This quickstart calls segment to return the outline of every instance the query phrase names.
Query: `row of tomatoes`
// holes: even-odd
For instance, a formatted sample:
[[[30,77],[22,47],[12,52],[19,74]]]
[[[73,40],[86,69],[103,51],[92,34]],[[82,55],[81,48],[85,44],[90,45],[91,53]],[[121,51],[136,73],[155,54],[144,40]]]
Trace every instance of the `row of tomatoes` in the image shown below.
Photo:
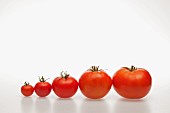
[[[25,83],[21,88],[21,93],[25,96],[30,96],[32,95],[34,91],[38,96],[43,97],[48,96],[50,93],[52,89],[56,95],[61,98],[69,98],[73,96],[77,91],[78,87],[79,87],[82,94],[88,98],[94,99],[98,99],[103,97],[108,93],[111,88],[112,84],[117,93],[121,96],[126,98],[133,99],[138,99],[143,97],[147,95],[149,92],[151,88],[152,80],[151,76],[149,72],[143,68],[137,68],[133,66],[132,65],[129,69],[128,67],[123,67],[116,72],[115,73],[112,78],[103,70],[101,68],[100,70],[98,66],[92,66],[92,67],[83,73],[79,79],[79,81],[72,77],[66,72],[61,72],[61,76],[57,77],[53,80],[52,85],[44,79],[44,77],[39,78],[39,82],[33,87],[29,83],[25,82]]]

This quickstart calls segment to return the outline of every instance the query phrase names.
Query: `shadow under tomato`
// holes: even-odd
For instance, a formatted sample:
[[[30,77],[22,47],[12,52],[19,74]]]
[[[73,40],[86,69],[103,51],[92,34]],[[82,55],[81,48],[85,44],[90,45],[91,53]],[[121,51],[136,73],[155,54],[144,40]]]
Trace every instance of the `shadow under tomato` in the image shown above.
[[[80,111],[82,113],[109,113],[109,108],[107,102],[103,99],[84,99],[81,104]]]
[[[44,97],[38,97],[35,102],[35,107],[36,113],[49,113],[51,109],[51,104],[48,98]]]
[[[115,102],[115,104],[113,108],[113,112],[118,113],[150,113],[150,110],[147,100],[143,99],[121,99],[123,98],[119,99]]]
[[[33,104],[33,99],[30,97],[23,97],[21,100],[21,109],[22,113],[31,113],[33,110],[34,108],[33,106],[34,102]]]
[[[53,113],[76,113],[76,104],[74,100],[70,98],[66,99],[62,99],[58,98],[57,100],[56,98],[53,106]]]

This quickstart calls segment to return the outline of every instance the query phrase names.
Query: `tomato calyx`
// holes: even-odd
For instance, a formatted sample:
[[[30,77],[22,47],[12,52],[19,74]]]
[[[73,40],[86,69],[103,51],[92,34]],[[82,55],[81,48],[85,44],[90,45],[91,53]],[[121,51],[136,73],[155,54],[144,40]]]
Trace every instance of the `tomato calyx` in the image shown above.
[[[24,86],[28,86],[29,84],[29,82],[25,81],[24,84]]]
[[[41,82],[45,82],[50,78],[45,79],[42,75],[42,77],[39,76],[39,81]]]
[[[98,66],[91,66],[90,69],[86,70],[88,71],[97,72],[103,70],[98,68],[100,67]]]
[[[68,71],[62,71],[60,74],[62,78],[67,79],[70,75],[66,72]]]
[[[132,65],[129,69],[129,67],[122,67],[125,68],[132,72],[132,71],[137,70],[137,67],[136,67]]]

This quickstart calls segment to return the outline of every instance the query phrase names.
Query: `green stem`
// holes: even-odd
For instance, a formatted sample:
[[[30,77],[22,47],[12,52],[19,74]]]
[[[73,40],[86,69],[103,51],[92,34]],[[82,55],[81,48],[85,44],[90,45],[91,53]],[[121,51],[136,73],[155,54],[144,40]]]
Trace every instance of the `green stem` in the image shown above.
[[[136,67],[132,65],[130,68],[126,67],[123,68],[125,68],[132,72],[132,71],[137,70],[137,67]]]
[[[69,76],[69,75],[66,70],[65,73],[63,70],[60,74],[62,78],[63,78],[67,79]]]
[[[50,78],[45,79],[42,75],[42,77],[39,76],[39,81],[41,82],[45,82]]]
[[[101,71],[101,69],[99,69],[99,66],[91,66],[89,70],[88,68],[88,71],[92,71],[93,72],[97,71]]]
[[[29,82],[25,81],[24,83],[24,87],[25,86],[29,85]]]

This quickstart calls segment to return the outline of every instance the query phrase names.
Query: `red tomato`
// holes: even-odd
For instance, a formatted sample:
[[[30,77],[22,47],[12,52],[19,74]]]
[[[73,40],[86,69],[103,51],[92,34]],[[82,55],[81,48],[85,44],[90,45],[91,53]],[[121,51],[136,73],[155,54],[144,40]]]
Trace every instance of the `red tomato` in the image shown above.
[[[60,77],[57,77],[53,80],[52,87],[53,90],[56,95],[61,98],[69,98],[73,96],[77,91],[78,87],[78,83],[76,79],[72,77],[66,72],[62,73],[64,72],[62,70],[61,75]]]
[[[123,97],[131,99],[137,99],[141,98],[145,96],[149,93],[150,89],[151,89],[152,79],[148,71],[142,68],[137,68],[133,66],[131,66],[131,68],[124,67],[117,71],[114,75],[112,79],[113,83],[113,86],[117,93]]]
[[[79,80],[79,86],[81,91],[83,95],[89,98],[94,99],[98,99],[104,97],[109,91],[112,85],[112,81],[110,76],[105,72],[103,70],[99,70],[99,65],[98,67],[94,66],[91,67],[91,68],[84,73],[82,75]]]
[[[47,78],[46,81],[43,76],[40,78],[39,79],[40,82],[37,83],[34,88],[37,95],[41,97],[44,97],[49,95],[51,91],[51,84],[48,82],[46,82]]]
[[[21,88],[21,93],[25,96],[31,96],[33,94],[34,90],[33,86],[31,85],[27,82],[25,82],[23,86]]]

